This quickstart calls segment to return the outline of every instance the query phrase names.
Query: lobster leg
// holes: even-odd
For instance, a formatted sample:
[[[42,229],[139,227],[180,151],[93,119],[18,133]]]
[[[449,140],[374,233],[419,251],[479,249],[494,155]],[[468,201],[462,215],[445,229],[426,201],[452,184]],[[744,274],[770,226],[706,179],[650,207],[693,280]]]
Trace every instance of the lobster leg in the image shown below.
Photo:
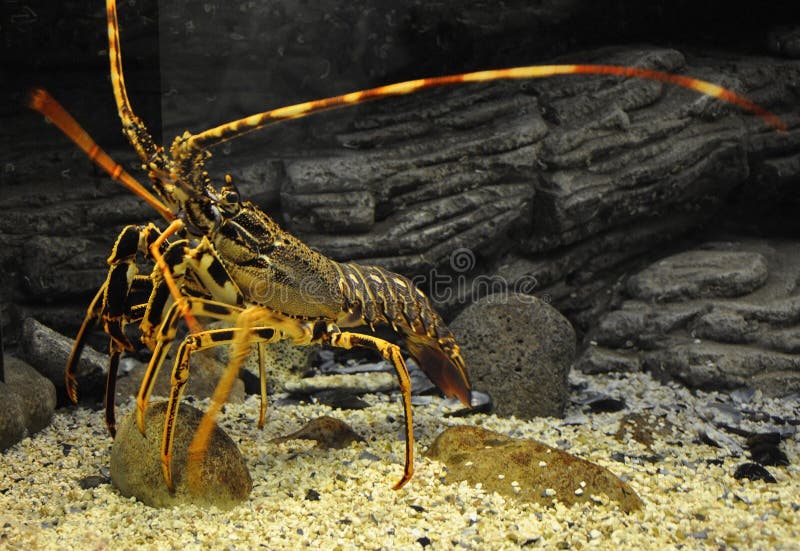
[[[392,487],[398,489],[405,485],[413,474],[413,446],[414,442],[412,418],[410,377],[398,346],[377,337],[349,332],[341,332],[335,324],[313,323],[290,318],[259,306],[253,306],[242,311],[238,316],[235,337],[232,341],[233,348],[230,361],[214,392],[211,403],[202,420],[189,447],[187,458],[187,469],[190,487],[199,483],[199,468],[206,453],[216,417],[225,401],[253,342],[263,343],[288,337],[296,344],[328,343],[339,348],[365,347],[377,351],[395,366],[402,394],[405,423],[406,447],[403,477]]]
[[[140,432],[144,435],[145,427],[145,414],[156,378],[177,334],[178,324],[185,309],[194,315],[220,320],[235,321],[242,309],[219,302],[197,297],[184,297],[185,301],[183,304],[173,303],[169,309],[161,325],[152,357],[142,381],[137,397],[136,421]],[[199,331],[186,337],[185,342],[195,335],[203,335],[208,331]]]
[[[97,324],[100,318],[102,311],[102,302],[105,292],[106,285],[105,281],[98,291],[87,309],[87,313],[75,338],[72,349],[65,368],[65,382],[67,395],[73,403],[77,403],[77,381],[75,375],[77,369],[77,365],[88,335]]]
[[[80,356],[90,331],[102,320],[105,331],[110,336],[109,353],[110,357],[105,396],[105,420],[111,436],[115,436],[114,394],[118,364],[121,353],[125,350],[132,350],[133,346],[123,332],[125,325],[133,320],[141,305],[130,305],[131,292],[139,292],[142,285],[149,285],[150,279],[138,277],[135,262],[136,254],[144,248],[142,244],[147,242],[151,226],[141,227],[130,225],[122,229],[107,261],[110,267],[105,281],[96,294],[87,310],[87,314],[78,332],[65,368],[65,381],[67,393],[72,402],[77,403],[77,384],[75,373]]]
[[[405,438],[406,444],[404,470],[401,478],[393,487],[394,491],[400,489],[409,481],[413,474],[413,449],[414,441],[411,402],[411,383],[408,371],[398,346],[382,339],[369,335],[347,332],[332,332],[330,336],[330,345],[337,347],[347,349],[354,347],[370,348],[377,351],[388,361],[392,363],[397,375],[402,396],[405,424]]]
[[[243,302],[242,294],[230,277],[208,241],[204,239],[196,248],[188,249],[186,240],[175,241],[161,252],[168,229],[149,247],[157,263],[150,278],[156,281],[141,328],[144,335],[143,340],[152,346],[154,352],[140,387],[137,399],[137,425],[144,434],[144,417],[156,377],[174,340],[181,317],[185,318],[192,334],[203,333],[196,317],[205,317],[218,320],[226,320],[234,323],[244,308],[236,305]],[[212,297],[220,296],[222,300],[213,300],[203,297],[187,295],[186,271],[191,271],[201,282],[202,289],[207,290]],[[263,426],[263,418],[266,408],[266,386],[263,347],[259,351],[262,382],[262,413],[259,424]],[[205,278],[212,271],[219,280]],[[173,224],[173,232],[179,229],[178,224]]]
[[[161,454],[162,472],[166,483],[170,490],[174,490],[174,484],[171,467],[175,422],[178,412],[183,391],[189,375],[189,360],[192,353],[213,347],[233,343],[237,333],[242,331],[237,328],[227,328],[203,331],[189,336],[182,342],[179,348],[172,373],[171,382],[171,390],[168,403],[162,441]],[[215,399],[219,398],[223,404],[238,374],[238,370],[227,370],[218,384],[217,389],[223,388],[223,391],[215,390]],[[270,328],[259,328],[253,331],[252,338],[261,347],[266,343],[279,340],[281,334]],[[262,417],[258,426],[262,426],[266,403],[265,397],[262,395]],[[262,374],[262,394],[266,394],[266,383]],[[263,355],[259,355],[260,365],[263,374]],[[224,392],[225,396],[217,396],[217,392]]]
[[[109,346],[110,354],[109,364],[106,382],[104,404],[106,425],[113,439],[116,434],[115,403],[115,393],[117,376],[120,357],[123,350],[119,346],[112,338]]]

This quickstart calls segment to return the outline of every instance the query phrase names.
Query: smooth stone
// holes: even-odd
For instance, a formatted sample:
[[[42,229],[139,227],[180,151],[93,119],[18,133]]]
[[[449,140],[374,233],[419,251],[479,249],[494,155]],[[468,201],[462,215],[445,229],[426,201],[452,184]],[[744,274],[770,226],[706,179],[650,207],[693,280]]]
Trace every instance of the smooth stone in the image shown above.
[[[189,486],[187,472],[187,450],[203,415],[201,411],[185,403],[181,405],[176,421],[173,449],[172,468],[175,491],[171,492],[166,485],[162,472],[160,455],[163,427],[167,402],[150,404],[145,417],[145,435],[141,434],[136,426],[134,412],[126,416],[119,428],[111,450],[111,477],[113,485],[126,497],[133,496],[147,505],[154,507],[167,507],[180,504],[193,504],[205,508],[211,506],[228,509],[247,499],[252,487],[252,480],[243,457],[233,441],[217,424],[211,434],[208,450],[199,471],[199,479]]]
[[[56,392],[53,383],[43,376],[32,367],[19,359],[8,355],[3,355],[5,381],[0,383],[0,450],[4,450],[12,446],[27,436],[39,431],[48,426],[52,418],[56,405]]]

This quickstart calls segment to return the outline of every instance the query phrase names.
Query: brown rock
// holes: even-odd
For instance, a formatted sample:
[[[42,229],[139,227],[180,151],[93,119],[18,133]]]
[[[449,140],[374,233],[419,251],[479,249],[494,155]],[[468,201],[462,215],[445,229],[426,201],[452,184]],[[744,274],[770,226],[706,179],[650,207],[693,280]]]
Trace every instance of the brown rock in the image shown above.
[[[449,428],[437,437],[426,455],[447,465],[446,483],[455,483],[464,480],[472,484],[481,483],[485,491],[493,491],[519,500],[550,505],[556,500],[568,506],[577,503],[590,503],[608,499],[617,503],[624,512],[631,512],[639,509],[644,505],[633,489],[606,469],[590,462],[532,440],[516,440],[499,433],[471,426],[457,426]]]
[[[298,430],[292,433],[272,440],[273,443],[280,443],[295,439],[313,440],[317,443],[316,447],[323,449],[341,449],[350,445],[354,442],[364,442],[364,438],[359,435],[346,423],[338,419],[328,416],[324,416],[311,420]]]
[[[210,445],[199,472],[200,480],[190,488],[186,482],[187,449],[204,413],[189,405],[182,404],[177,418],[173,450],[172,469],[175,491],[171,493],[164,480],[161,468],[160,453],[166,402],[151,404],[147,411],[145,435],[141,434],[136,426],[133,412],[126,417],[118,430],[111,452],[111,476],[113,484],[126,496],[134,496],[145,504],[155,507],[166,507],[178,504],[193,504],[204,507],[213,506],[227,509],[246,499],[252,488],[252,481],[243,457],[230,437],[216,425],[210,437]]]

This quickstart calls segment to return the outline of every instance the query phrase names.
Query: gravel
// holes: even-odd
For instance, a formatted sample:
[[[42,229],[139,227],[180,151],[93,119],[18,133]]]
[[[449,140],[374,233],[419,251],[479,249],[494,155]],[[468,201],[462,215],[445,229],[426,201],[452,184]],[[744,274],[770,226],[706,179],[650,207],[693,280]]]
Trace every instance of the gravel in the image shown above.
[[[573,390],[625,397],[624,410],[592,414],[578,399],[566,409],[571,422],[546,417],[527,422],[482,414],[461,418],[443,417],[452,402],[438,399],[414,408],[418,449],[415,476],[401,491],[390,490],[403,468],[402,413],[395,396],[368,395],[372,408],[344,412],[313,404],[272,407],[264,431],[257,429],[258,397],[227,406],[220,422],[241,448],[255,482],[249,501],[229,511],[184,506],[157,510],[123,497],[107,483],[111,441],[106,432],[101,411],[58,409],[51,426],[4,453],[0,473],[0,549],[47,549],[78,545],[84,548],[198,549],[202,548],[281,549],[308,547],[331,549],[448,549],[580,548],[800,549],[800,442],[794,430],[800,414],[800,398],[769,399],[756,392],[743,403],[717,393],[690,392],[676,385],[662,385],[643,374],[590,376],[574,372],[570,379]],[[544,507],[515,501],[465,484],[443,485],[444,466],[420,455],[446,424],[473,423],[518,438],[533,438],[602,465],[630,483],[646,504],[642,512],[629,515],[610,507],[601,496],[590,505]],[[746,455],[732,456],[737,447],[703,445],[696,436],[710,427],[709,404],[735,404],[743,410],[739,429],[764,432],[776,423],[785,436],[781,445],[790,465],[766,467],[777,482],[732,478],[738,466],[751,460]],[[269,443],[270,439],[295,431],[309,419],[327,414],[344,420],[367,441],[339,450],[315,450],[312,442]],[[636,412],[656,413],[677,428],[669,434],[654,433],[649,448],[631,438],[614,439],[622,418]],[[120,417],[134,405],[130,402],[121,405]]]

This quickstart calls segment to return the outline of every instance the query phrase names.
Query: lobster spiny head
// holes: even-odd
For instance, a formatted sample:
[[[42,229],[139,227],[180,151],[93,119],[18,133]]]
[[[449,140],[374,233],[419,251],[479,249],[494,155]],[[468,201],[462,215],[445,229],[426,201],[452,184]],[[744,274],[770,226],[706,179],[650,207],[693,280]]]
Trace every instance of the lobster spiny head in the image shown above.
[[[152,166],[149,173],[168,197],[167,201],[180,218],[184,220],[187,230],[194,235],[213,236],[224,222],[237,214],[240,208],[239,196],[230,176],[226,176],[225,183],[219,190],[213,185],[208,173],[204,168],[206,161],[212,156],[208,150],[191,147],[190,139],[192,135],[187,131],[175,138],[170,148],[170,158],[167,163],[167,171],[156,172]]]
[[[191,233],[215,236],[222,226],[236,218],[242,210],[242,205],[239,193],[230,175],[225,175],[225,184],[218,191],[210,182],[206,185],[202,194],[196,195],[188,195],[183,189],[180,193],[182,197],[182,215]]]

